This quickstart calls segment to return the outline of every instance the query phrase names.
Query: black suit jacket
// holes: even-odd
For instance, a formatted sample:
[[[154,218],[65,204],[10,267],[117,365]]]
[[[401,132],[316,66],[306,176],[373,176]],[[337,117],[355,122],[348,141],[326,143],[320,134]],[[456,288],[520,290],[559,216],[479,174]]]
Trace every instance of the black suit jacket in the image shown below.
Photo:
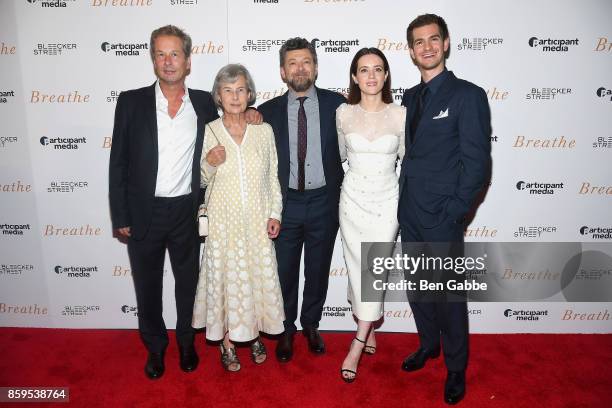
[[[336,110],[338,106],[347,101],[341,94],[320,88],[316,88],[319,107],[321,143],[322,161],[329,200],[328,201],[330,213],[337,221],[340,190],[344,174],[339,153],[338,139],[336,127]],[[264,121],[270,124],[274,130],[278,159],[278,173],[283,199],[283,211],[285,211],[290,172],[290,155],[287,106],[288,102],[288,92],[280,96],[272,99],[257,107],[258,111],[263,115]]]
[[[130,226],[133,239],[141,239],[146,235],[151,222],[153,201],[155,192],[158,166],[158,138],[156,116],[155,84],[148,87],[122,92],[117,100],[109,167],[109,196],[112,224],[114,229]],[[190,99],[197,116],[197,130],[192,172],[191,186],[194,210],[194,222],[200,198],[200,160],[202,150],[205,124],[219,117],[210,93],[199,90],[188,89]]]
[[[484,90],[470,82],[458,79],[451,71],[425,109],[414,135],[414,142],[410,145],[410,124],[415,112],[418,85],[406,91],[401,104],[408,109],[406,124],[406,151],[402,164],[400,180],[400,194],[404,188],[417,204],[416,216],[424,228],[432,228],[440,224],[448,216],[454,221],[459,221],[467,214],[489,173],[490,161],[490,138],[491,130],[488,100]]]

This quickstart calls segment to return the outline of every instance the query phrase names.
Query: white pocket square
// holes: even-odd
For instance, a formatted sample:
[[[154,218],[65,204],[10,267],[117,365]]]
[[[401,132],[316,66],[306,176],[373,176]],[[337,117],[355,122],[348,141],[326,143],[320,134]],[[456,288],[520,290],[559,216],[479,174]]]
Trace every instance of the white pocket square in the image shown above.
[[[434,120],[448,117],[449,111],[448,107],[445,111],[441,110],[439,114],[438,115],[433,117]]]

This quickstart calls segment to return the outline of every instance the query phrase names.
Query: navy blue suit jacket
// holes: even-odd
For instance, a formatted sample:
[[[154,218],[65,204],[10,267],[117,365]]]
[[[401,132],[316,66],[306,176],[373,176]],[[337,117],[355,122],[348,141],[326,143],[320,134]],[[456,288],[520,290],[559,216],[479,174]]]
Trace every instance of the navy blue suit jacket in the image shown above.
[[[338,139],[336,127],[336,110],[338,106],[347,101],[341,94],[320,88],[315,88],[317,93],[319,108],[322,161],[329,200],[328,201],[330,213],[337,221],[340,190],[344,174],[339,153]],[[287,106],[288,102],[288,92],[258,106],[258,111],[263,115],[264,121],[270,124],[274,130],[278,159],[278,173],[283,199],[283,212],[286,207],[286,201],[290,172],[290,155]]]
[[[122,92],[117,101],[109,166],[109,196],[111,217],[113,228],[130,227],[133,239],[142,239],[148,231],[151,221],[158,166],[158,136],[156,116],[155,84],[147,87]],[[200,161],[202,150],[205,124],[219,117],[210,93],[200,90],[188,89],[190,99],[197,116],[197,132],[193,162],[191,188],[193,197],[194,229],[196,224],[195,217],[201,196],[200,187]]]
[[[448,76],[426,106],[414,136],[414,143],[410,142],[410,124],[415,112],[418,85],[405,91],[401,104],[407,107],[406,134],[406,151],[402,164],[400,179],[400,194],[405,191],[416,204],[416,217],[423,228],[434,228],[448,217],[455,222],[460,222],[468,212],[488,176],[490,165],[490,138],[491,130],[488,100],[484,90],[470,82],[459,79],[449,70]]]

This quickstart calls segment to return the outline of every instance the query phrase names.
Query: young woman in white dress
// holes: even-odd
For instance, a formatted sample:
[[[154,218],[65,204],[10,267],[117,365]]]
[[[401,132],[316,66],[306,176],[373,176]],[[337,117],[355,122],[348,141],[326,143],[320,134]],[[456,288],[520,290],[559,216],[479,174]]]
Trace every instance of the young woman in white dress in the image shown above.
[[[361,279],[361,242],[395,242],[398,231],[397,211],[398,197],[398,179],[396,173],[397,157],[403,157],[406,108],[393,104],[390,84],[391,80],[388,61],[382,52],[376,48],[363,48],[357,52],[351,63],[348,103],[338,107],[336,117],[341,158],[348,160],[348,169],[342,185],[339,210],[341,235],[345,260],[348,271],[348,297],[358,324],[356,336],[351,343],[349,351],[341,366],[341,378],[348,383],[354,381],[357,375],[357,367],[362,353],[374,354],[376,347],[373,324],[382,317],[383,309],[382,292],[378,302],[362,302]]]

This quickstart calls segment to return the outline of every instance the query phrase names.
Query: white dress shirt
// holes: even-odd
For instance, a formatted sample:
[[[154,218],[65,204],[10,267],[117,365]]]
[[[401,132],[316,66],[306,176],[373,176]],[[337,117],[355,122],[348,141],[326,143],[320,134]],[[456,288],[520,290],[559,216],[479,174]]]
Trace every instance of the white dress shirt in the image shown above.
[[[155,194],[156,197],[175,197],[191,193],[192,168],[197,129],[197,117],[186,88],[181,105],[174,118],[171,118],[168,112],[168,102],[162,92],[158,81],[155,86],[158,139],[158,167]]]

